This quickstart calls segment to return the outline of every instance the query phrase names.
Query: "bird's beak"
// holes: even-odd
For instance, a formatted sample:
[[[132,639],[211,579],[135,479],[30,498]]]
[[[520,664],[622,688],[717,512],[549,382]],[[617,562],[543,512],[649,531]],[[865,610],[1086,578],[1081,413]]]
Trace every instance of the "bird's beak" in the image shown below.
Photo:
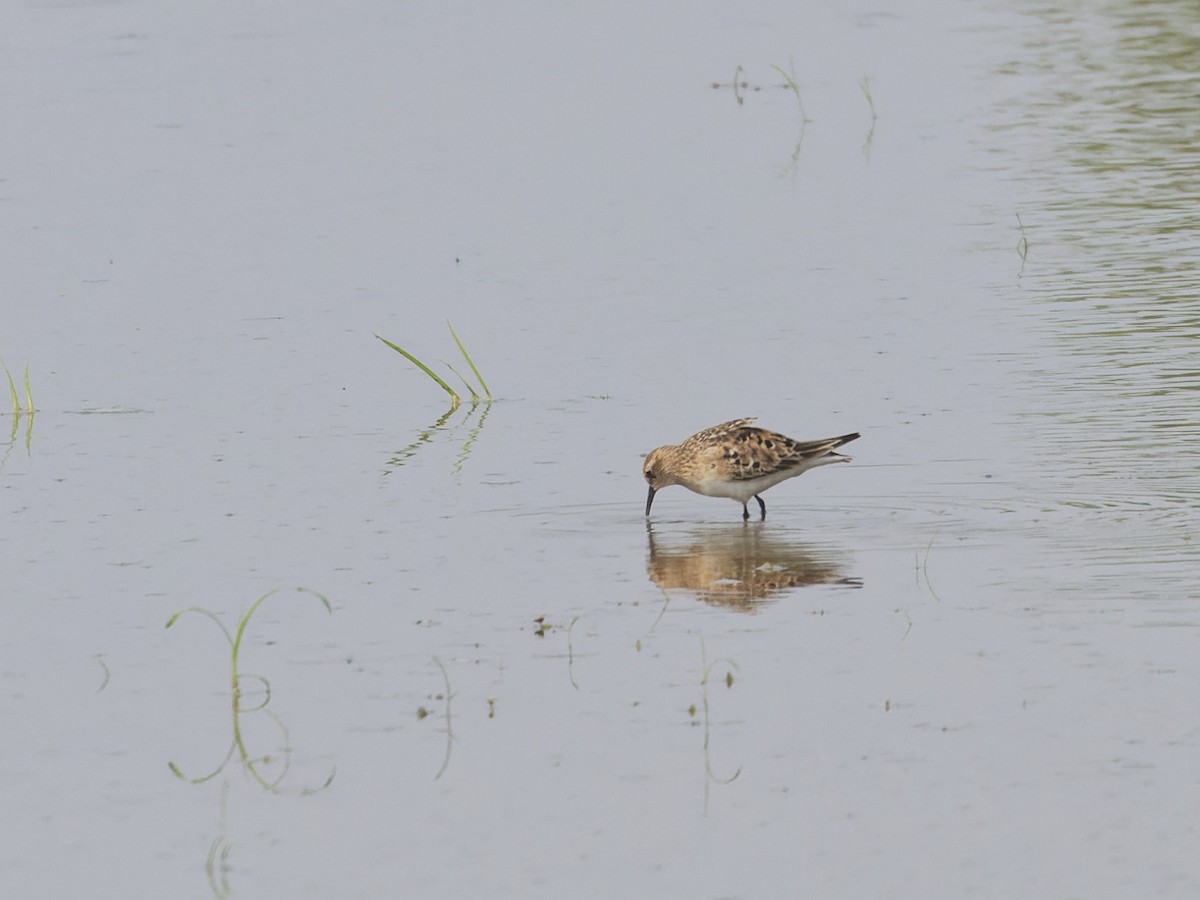
[[[656,490],[653,486],[649,487],[645,511],[647,517],[650,515],[651,507],[656,491]]]

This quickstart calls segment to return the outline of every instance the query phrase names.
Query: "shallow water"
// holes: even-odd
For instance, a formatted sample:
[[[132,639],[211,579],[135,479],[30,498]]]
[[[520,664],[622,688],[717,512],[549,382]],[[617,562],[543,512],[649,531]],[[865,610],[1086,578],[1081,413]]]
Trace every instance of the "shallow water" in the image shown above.
[[[1197,45],[1200,23],[1186,3],[932,5],[898,15],[876,7],[670,6],[635,12],[363,3],[334,8],[26,4],[0,39],[10,77],[0,95],[3,358],[18,379],[28,361],[37,413],[3,418],[12,439],[0,451],[5,629],[0,638],[1,868],[13,895],[233,896],[746,897],[1193,896],[1197,661],[1198,417]],[[666,489],[645,522],[641,453],[744,414],[803,440],[858,429],[853,461],[773,488],[767,521],[743,524],[737,504]],[[373,338],[377,332],[430,361],[455,358],[449,318],[499,399],[450,412],[433,382]],[[772,65],[795,69],[801,104]]]

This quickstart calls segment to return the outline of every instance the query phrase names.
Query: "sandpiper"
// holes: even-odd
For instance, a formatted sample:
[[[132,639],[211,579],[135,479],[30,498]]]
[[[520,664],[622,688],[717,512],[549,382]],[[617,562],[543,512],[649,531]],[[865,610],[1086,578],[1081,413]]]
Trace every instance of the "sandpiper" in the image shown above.
[[[821,440],[799,441],[752,425],[754,418],[741,418],[708,428],[693,435],[678,445],[665,445],[650,452],[646,457],[643,469],[649,488],[645,515],[649,516],[655,493],[668,485],[679,484],[698,494],[732,499],[743,504],[743,520],[749,520],[748,501],[752,497],[758,502],[762,520],[766,519],[766,506],[759,493],[781,482],[821,465],[850,461],[850,457],[833,452],[839,447],[861,436],[857,432]]]

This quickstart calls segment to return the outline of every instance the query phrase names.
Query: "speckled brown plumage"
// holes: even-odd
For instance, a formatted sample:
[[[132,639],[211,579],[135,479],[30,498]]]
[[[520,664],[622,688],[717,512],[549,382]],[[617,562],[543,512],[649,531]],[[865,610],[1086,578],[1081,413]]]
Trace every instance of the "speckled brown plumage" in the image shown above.
[[[757,500],[764,520],[766,515],[765,503],[759,495],[768,488],[817,466],[837,462],[847,462],[851,458],[832,452],[838,447],[859,437],[858,432],[820,440],[798,441],[783,435],[753,426],[753,417],[733,420],[701,431],[679,444],[659,447],[647,455],[643,470],[649,489],[645,511],[648,517],[656,491],[676,483],[702,495],[731,498],[743,504],[743,519],[749,519],[747,504],[751,497]]]

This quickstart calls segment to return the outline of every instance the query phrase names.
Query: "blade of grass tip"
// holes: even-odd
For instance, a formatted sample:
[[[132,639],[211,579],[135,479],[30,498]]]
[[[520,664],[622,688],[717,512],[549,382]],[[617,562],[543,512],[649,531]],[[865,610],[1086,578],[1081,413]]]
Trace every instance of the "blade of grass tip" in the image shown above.
[[[468,363],[471,369],[480,383],[486,395],[489,400],[493,399],[492,394],[484,379],[478,369],[473,362],[455,331],[448,320],[448,327],[460,351]]]
[[[449,385],[426,365],[410,353],[392,342],[376,334],[377,339],[399,353],[422,370],[449,394],[456,408],[461,399],[459,394]]]

